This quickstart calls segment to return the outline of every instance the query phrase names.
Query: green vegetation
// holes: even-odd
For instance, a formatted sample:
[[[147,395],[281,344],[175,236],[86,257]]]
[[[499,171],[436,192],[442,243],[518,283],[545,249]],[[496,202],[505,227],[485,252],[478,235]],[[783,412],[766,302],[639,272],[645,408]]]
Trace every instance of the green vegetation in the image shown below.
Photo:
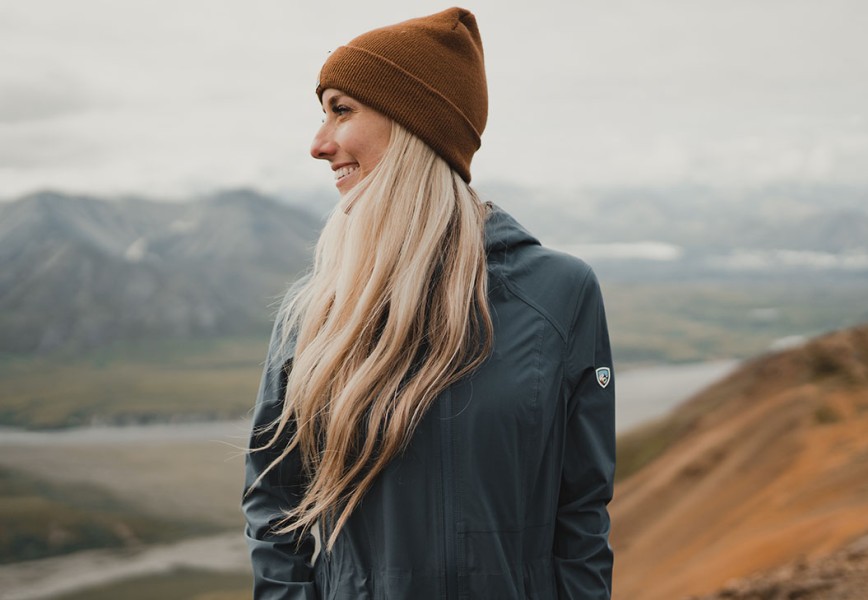
[[[0,425],[47,429],[95,424],[118,424],[233,418],[239,417],[251,408],[256,392],[268,342],[267,338],[257,337],[189,342],[163,342],[107,348],[85,356],[54,355],[29,357],[6,357],[0,361],[3,400],[0,406]]]
[[[136,546],[144,543],[172,541],[213,530],[213,526],[186,521],[172,521],[150,515],[126,505],[110,494],[94,486],[79,484],[62,484],[44,481],[22,473],[0,468],[0,563],[4,563],[48,557],[84,549]]]
[[[868,295],[868,281],[826,286],[797,284],[785,285],[779,283],[715,281],[626,284],[620,283],[603,284],[613,348],[617,364],[693,362],[725,358],[745,358],[765,352],[774,341],[793,335],[812,336],[868,321],[865,299]]]
[[[109,585],[60,596],[55,600],[116,600],[120,598],[127,600],[152,600],[156,598],[163,600],[250,600],[252,587],[250,574],[220,573],[195,570],[181,570],[167,574],[131,579]]]

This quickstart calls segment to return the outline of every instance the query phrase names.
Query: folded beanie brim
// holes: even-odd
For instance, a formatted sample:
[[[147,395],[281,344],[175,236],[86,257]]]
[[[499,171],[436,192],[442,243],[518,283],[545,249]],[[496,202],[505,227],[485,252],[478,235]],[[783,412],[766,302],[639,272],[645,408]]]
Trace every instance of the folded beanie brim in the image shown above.
[[[324,89],[332,88],[339,90],[392,119],[418,137],[436,152],[467,182],[471,180],[470,165],[474,153],[481,147],[481,137],[487,118],[488,98],[481,42],[474,15],[465,9],[452,8],[430,16],[413,19],[362,34],[333,52],[322,67],[316,92],[321,101]]]
[[[329,88],[337,89],[405,126],[446,160],[465,181],[470,181],[470,161],[464,158],[478,150],[481,144],[480,134],[459,108],[436,90],[385,58],[362,49],[351,46],[341,46],[333,52],[329,62],[330,68],[323,68],[317,88],[317,95],[321,98],[324,91]],[[392,102],[395,97],[401,98],[401,102]]]

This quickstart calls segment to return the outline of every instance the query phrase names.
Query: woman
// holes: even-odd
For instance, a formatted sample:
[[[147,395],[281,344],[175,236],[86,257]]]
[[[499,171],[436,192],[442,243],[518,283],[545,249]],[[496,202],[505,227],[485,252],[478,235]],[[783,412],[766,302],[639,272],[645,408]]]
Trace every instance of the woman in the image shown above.
[[[487,119],[487,95],[481,42],[473,14],[455,8],[363,34],[335,51],[323,65],[317,90],[325,115],[310,152],[331,165],[342,200],[321,233],[312,273],[289,293],[277,319],[255,409],[244,504],[257,598],[492,598],[610,598],[612,565],[607,504],[611,498],[614,466],[614,390],[606,322],[597,280],[584,262],[546,249],[503,210],[480,202],[470,186],[470,163]],[[316,527],[321,547],[314,561]]]

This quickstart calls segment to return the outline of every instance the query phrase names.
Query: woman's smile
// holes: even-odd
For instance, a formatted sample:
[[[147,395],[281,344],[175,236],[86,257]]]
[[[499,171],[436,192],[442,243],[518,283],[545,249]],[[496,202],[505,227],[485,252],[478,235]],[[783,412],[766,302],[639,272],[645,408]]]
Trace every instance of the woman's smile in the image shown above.
[[[311,148],[311,155],[315,158],[330,161],[337,187],[343,196],[374,169],[384,154],[391,136],[391,120],[387,117],[338,90],[326,89],[322,97],[322,104],[325,116],[322,125],[315,135]]]

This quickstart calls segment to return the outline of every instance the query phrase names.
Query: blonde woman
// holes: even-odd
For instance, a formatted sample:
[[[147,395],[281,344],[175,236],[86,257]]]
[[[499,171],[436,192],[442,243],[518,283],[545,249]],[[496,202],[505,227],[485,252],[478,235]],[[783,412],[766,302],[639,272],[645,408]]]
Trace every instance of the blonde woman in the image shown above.
[[[310,148],[313,156],[330,164],[342,199],[322,231],[311,274],[290,291],[278,315],[256,405],[243,504],[258,599],[610,598],[613,556],[608,541],[614,462],[614,386],[606,322],[599,287],[591,269],[580,260],[546,249],[502,209],[481,202],[470,187],[470,164],[487,119],[487,94],[481,41],[473,14],[457,8],[364,33],[332,53],[322,69],[317,92],[326,116]],[[315,529],[321,546],[315,558]]]

